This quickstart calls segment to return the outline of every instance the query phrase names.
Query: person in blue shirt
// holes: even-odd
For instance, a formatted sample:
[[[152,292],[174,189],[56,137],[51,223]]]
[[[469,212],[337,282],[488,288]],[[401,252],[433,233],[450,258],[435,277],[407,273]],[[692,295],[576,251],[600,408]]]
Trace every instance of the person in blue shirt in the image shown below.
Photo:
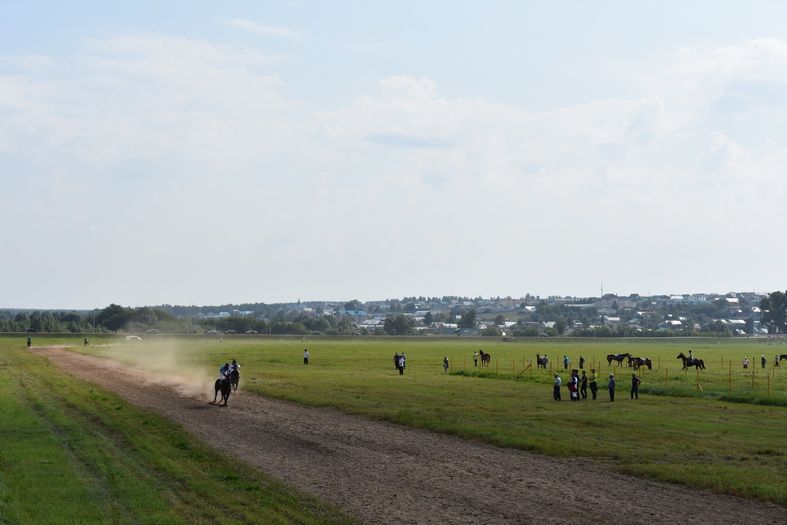
[[[226,379],[229,375],[230,371],[230,367],[229,363],[225,363],[219,370],[219,379]]]

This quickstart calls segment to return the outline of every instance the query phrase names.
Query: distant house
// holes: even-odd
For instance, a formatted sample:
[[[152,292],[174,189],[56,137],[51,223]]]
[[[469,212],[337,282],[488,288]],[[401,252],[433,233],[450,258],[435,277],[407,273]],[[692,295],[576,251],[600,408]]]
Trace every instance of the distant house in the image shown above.
[[[618,316],[605,316],[607,315],[603,316],[603,321],[605,325],[609,326],[613,326],[617,325],[621,323],[621,318]]]

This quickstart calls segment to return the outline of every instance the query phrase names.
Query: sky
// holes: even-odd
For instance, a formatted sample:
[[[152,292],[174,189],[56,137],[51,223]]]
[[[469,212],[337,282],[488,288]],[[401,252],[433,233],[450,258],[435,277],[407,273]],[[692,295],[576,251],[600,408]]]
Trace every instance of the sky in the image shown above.
[[[0,267],[0,308],[99,308],[107,305],[208,304],[442,296],[596,295],[600,293],[639,294],[784,290],[787,265],[787,38],[787,3],[758,1],[350,2],[283,1],[59,2],[0,0],[0,222],[4,225]]]

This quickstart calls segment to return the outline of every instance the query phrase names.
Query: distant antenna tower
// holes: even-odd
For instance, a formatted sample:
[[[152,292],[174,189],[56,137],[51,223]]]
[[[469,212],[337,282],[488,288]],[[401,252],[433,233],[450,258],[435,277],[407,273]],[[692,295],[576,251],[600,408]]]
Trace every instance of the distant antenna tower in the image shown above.
[[[601,293],[600,297],[603,297],[604,296],[603,287],[603,280],[601,283],[600,290]]]

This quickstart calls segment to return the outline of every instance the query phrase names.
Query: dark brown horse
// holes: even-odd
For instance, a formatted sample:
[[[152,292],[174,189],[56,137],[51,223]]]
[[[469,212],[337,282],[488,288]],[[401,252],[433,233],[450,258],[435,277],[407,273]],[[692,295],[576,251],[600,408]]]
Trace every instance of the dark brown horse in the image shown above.
[[[223,402],[223,406],[227,406],[229,397],[230,397],[232,390],[231,380],[227,377],[223,377],[216,380],[215,385],[214,401],[211,403],[215,405],[219,392],[221,392],[221,400]],[[220,401],[218,405],[222,406]]]
[[[485,366],[489,366],[491,360],[491,356],[490,354],[483,351],[484,350],[479,350],[479,354],[481,359],[482,366],[487,365]]]
[[[689,367],[694,366],[696,370],[704,370],[705,368],[704,361],[700,359],[694,358],[691,359],[687,357],[681,352],[677,357],[677,359],[681,359],[683,362],[683,370],[685,370]]]
[[[617,361],[618,365],[622,365],[623,361],[627,358],[631,356],[631,354],[629,353],[624,353],[622,354],[608,354],[607,356],[608,364],[610,364],[611,366],[612,361]]]
[[[628,366],[633,368],[634,370],[638,370],[642,366],[647,366],[648,370],[652,370],[652,362],[650,358],[632,357],[630,356],[628,359]]]
[[[546,369],[547,365],[549,361],[547,356],[546,355],[542,356],[539,354],[537,354],[537,368],[542,368]]]
[[[239,371],[237,368],[231,372],[229,377],[232,388],[233,391],[237,391],[240,375]]]

